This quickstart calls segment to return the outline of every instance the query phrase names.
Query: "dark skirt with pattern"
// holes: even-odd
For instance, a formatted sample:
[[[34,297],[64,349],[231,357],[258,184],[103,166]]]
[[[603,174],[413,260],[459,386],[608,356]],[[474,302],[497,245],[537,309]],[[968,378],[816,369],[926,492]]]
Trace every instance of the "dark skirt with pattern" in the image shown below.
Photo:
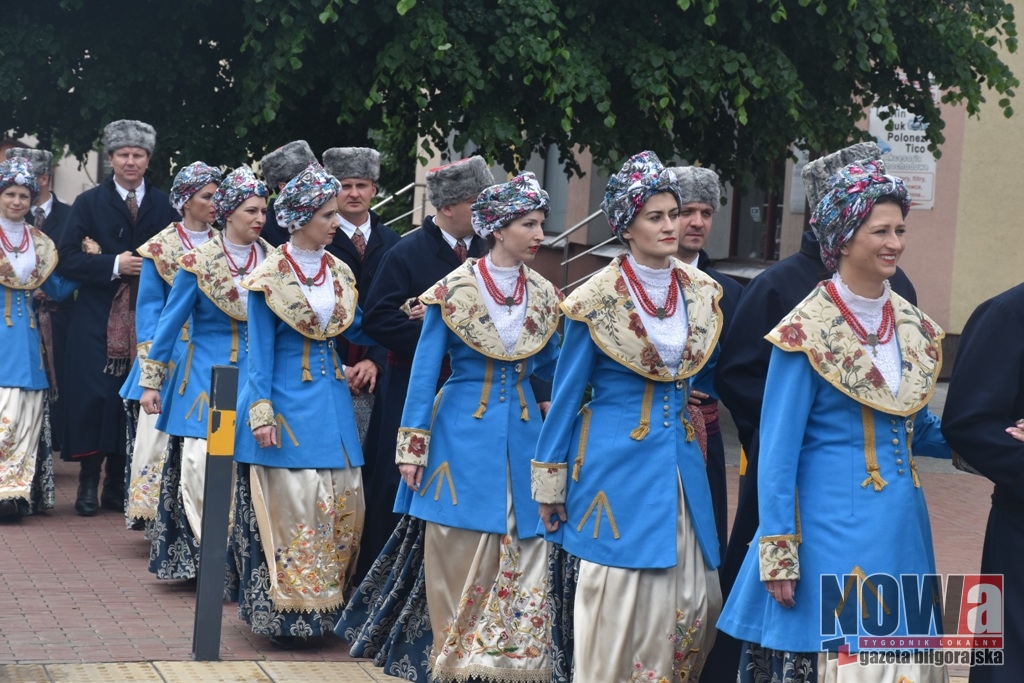
[[[250,481],[250,465],[238,463],[236,467],[236,478],[233,522],[228,562],[233,565],[238,575],[236,595],[238,602],[238,616],[249,625],[254,633],[269,636],[294,636],[307,638],[327,635],[334,632],[341,609],[325,611],[279,611],[275,609],[270,597],[271,582],[270,570],[263,551],[262,541],[253,504]]]
[[[146,533],[152,542],[150,555],[149,570],[159,578],[167,580],[194,579],[197,575],[199,561],[200,545],[191,528],[186,516],[180,487],[182,448],[183,441],[181,437],[171,436],[168,440],[161,480],[159,503],[157,507],[157,517]]]
[[[579,558],[567,552],[559,546],[551,544],[548,561],[550,590],[549,596],[552,612],[551,624],[552,664],[552,683],[572,683],[573,648],[574,633],[573,628],[575,594],[579,576]]]
[[[37,454],[35,472],[30,491],[30,502],[18,499],[19,512],[24,515],[37,514],[45,510],[53,509],[55,505],[55,486],[52,453],[51,405],[49,392],[45,392],[43,404],[43,417]]]
[[[818,679],[817,665],[818,661],[818,653],[793,653],[766,648],[756,643],[742,642],[737,683],[817,683]]]
[[[381,667],[387,675],[410,681],[428,681],[427,666],[433,639],[426,599],[423,556],[425,521],[407,515],[402,517],[385,546],[346,606],[334,632],[351,644],[350,654],[355,657],[372,658],[375,666]]]

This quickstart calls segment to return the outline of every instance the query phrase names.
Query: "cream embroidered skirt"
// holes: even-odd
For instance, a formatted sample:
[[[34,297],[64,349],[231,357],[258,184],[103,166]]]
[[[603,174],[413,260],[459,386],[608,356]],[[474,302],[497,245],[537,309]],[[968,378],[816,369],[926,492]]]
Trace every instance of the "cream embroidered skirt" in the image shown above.
[[[428,665],[432,680],[440,682],[478,680],[506,683],[522,681],[550,681],[551,662],[549,656],[550,632],[548,594],[547,543],[541,538],[519,539],[511,506],[511,490],[507,494],[507,534],[489,534],[426,523],[424,553],[427,601],[434,643]]]
[[[581,560],[574,606],[574,683],[589,683],[597,681],[647,681],[696,682],[715,638],[715,624],[723,604],[717,571],[708,568],[695,536],[680,480],[678,484],[677,545],[678,564],[673,568],[638,570],[605,566]]]
[[[0,500],[20,499],[30,503],[33,480],[36,475],[40,432],[43,425],[44,390],[27,391],[19,388],[0,387]]]
[[[285,469],[253,465],[250,469],[253,507],[269,572],[270,587],[269,596],[275,611],[320,612],[334,610],[344,605],[344,594],[354,570],[364,519],[365,505],[360,468],[334,469]]]
[[[935,666],[928,664],[873,664],[863,667],[856,663],[848,664],[840,668],[837,659],[828,660],[826,654],[822,653],[819,657],[819,683],[876,683],[882,681],[891,681],[895,683],[948,683],[949,679],[945,665]]]
[[[159,415],[150,415],[139,409],[131,460],[131,466],[129,482],[127,515],[129,522],[136,519],[155,520],[157,516],[157,508],[160,492],[160,483],[168,437],[166,433],[158,431],[155,426]]]

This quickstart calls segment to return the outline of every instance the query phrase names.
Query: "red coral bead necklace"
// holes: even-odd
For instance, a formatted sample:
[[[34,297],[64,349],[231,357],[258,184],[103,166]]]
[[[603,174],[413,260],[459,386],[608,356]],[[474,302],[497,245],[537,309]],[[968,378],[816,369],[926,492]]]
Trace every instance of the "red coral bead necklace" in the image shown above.
[[[186,252],[192,250],[194,246],[189,236],[181,223],[176,223],[175,225],[176,231]],[[207,238],[212,238],[213,232],[210,228],[207,233]]]
[[[228,267],[229,271],[233,277],[243,277],[255,267],[258,256],[255,243],[250,245],[249,255],[244,266],[239,267],[231,255],[227,247],[226,240],[222,247],[223,251],[228,263]]]
[[[497,304],[507,306],[510,312],[513,306],[517,306],[522,303],[524,298],[526,281],[525,274],[520,265],[518,276],[511,296],[504,294],[493,279],[488,270],[486,263],[487,259],[485,257],[478,260],[477,264],[479,268],[485,287],[490,295]]]
[[[290,244],[287,243],[282,246],[282,252],[300,282],[305,285],[311,290],[315,286],[323,284],[326,280],[329,259],[326,252],[322,255],[319,269],[313,277],[308,277],[302,270],[291,254]]]
[[[23,231],[23,235],[20,244],[16,247],[11,243],[6,234],[7,233],[0,228],[0,243],[5,251],[17,255],[27,250],[29,245],[29,232],[27,226]]]
[[[632,289],[636,294],[641,307],[648,315],[655,316],[660,320],[673,316],[676,312],[678,305],[679,293],[675,273],[673,272],[665,302],[662,307],[657,307],[650,298],[627,258],[622,258],[621,269]]]
[[[882,319],[876,332],[869,334],[864,327],[848,307],[841,297],[833,281],[829,281],[826,285],[827,292],[846,321],[853,330],[860,343],[870,345],[873,356],[877,356],[877,345],[887,343],[893,338],[895,327],[895,316],[891,300],[886,301],[882,310]]]

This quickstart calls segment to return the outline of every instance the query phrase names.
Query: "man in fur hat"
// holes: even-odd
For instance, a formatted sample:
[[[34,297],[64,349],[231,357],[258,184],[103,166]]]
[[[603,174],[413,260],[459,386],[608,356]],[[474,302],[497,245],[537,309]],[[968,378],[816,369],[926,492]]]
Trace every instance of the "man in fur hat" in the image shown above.
[[[35,297],[37,317],[46,355],[47,374],[50,385],[49,393],[52,446],[55,453],[60,453],[64,426],[64,402],[60,400],[60,391],[64,378],[67,354],[68,327],[75,300],[74,296],[57,303],[45,295],[41,290],[37,290]],[[53,154],[48,150],[15,147],[7,150],[6,158],[23,158],[30,162],[39,187],[39,194],[26,219],[45,233],[56,245],[59,241],[61,232],[70,212],[70,206],[60,201],[52,191],[53,167]]]
[[[312,162],[318,161],[306,140],[295,140],[288,143],[264,156],[260,161],[260,167],[270,191],[276,195],[290,180],[301,172]],[[272,199],[267,208],[266,222],[260,235],[273,246],[278,247],[289,240],[289,232],[278,225],[274,208],[274,202]]]
[[[323,164],[326,170],[341,182],[341,190],[336,199],[340,216],[340,228],[336,233],[333,241],[326,249],[347,264],[356,278],[360,304],[365,310],[370,284],[386,252],[400,241],[400,236],[381,222],[380,217],[368,208],[377,193],[377,183],[380,173],[380,155],[376,149],[352,147],[335,147],[323,151]],[[346,378],[353,393],[360,436],[366,435],[380,371],[386,363],[387,351],[381,347],[364,347],[340,341],[336,349],[346,368]],[[364,469],[364,476],[369,477]]]
[[[821,261],[820,248],[812,232],[804,231],[799,252],[780,261],[752,280],[745,288],[733,318],[743,323],[731,326],[722,337],[714,384],[736,423],[745,459],[741,461],[741,478],[735,519],[720,571],[722,594],[728,596],[759,523],[757,489],[758,433],[765,385],[772,344],[763,338],[820,282],[831,275]],[[875,143],[859,143],[811,162],[803,169],[802,176],[809,207],[813,210],[828,189],[827,179],[838,170],[855,161],[880,158],[880,153]],[[702,674],[702,681],[733,680],[736,676],[740,654],[740,643],[727,634],[719,632]],[[890,282],[893,290],[916,306],[916,292],[904,272],[899,267]]]
[[[381,399],[364,446],[364,471],[367,507],[356,578],[357,583],[369,569],[397,524],[398,517],[391,512],[400,477],[395,460],[396,437],[407,393],[411,366],[422,324],[423,305],[414,306],[411,316],[403,306],[460,265],[467,256],[482,256],[486,249],[482,240],[474,235],[471,223],[471,207],[481,191],[495,182],[484,159],[478,155],[431,170],[426,177],[428,199],[436,209],[436,215],[425,217],[421,228],[403,239],[384,256],[367,294],[363,318],[364,330],[388,351],[381,386]]]
[[[104,508],[123,512],[126,450],[126,415],[118,392],[130,367],[135,351],[134,326],[134,301],[142,260],[134,250],[179,217],[170,204],[168,196],[144,178],[157,140],[154,127],[136,120],[117,120],[104,127],[102,143],[113,171],[112,176],[76,198],[59,241],[59,273],[81,284],[69,328],[69,349],[76,361],[67,367],[65,387],[61,390],[67,403],[62,458],[82,463],[75,509],[81,516],[94,516],[101,503]],[[103,460],[107,461],[102,497],[97,496]],[[86,253],[82,243],[87,237],[98,247]]]

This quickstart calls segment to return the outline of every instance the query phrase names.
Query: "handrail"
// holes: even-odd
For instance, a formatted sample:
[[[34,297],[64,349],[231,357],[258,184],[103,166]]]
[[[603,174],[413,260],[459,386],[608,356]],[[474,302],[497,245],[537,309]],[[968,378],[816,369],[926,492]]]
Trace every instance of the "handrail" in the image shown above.
[[[617,241],[617,237],[613,236],[603,242],[573,256],[563,263],[562,265],[566,265],[570,262],[592,253],[599,249]]]
[[[413,182],[404,187],[381,200],[379,203],[371,207],[371,210],[376,210],[390,202],[403,194],[416,187],[417,183]]]
[[[603,213],[603,211],[598,210],[588,216],[573,226],[556,236],[549,242],[547,242],[547,246],[553,246],[564,239],[566,239],[575,232],[586,225],[595,218]]]

